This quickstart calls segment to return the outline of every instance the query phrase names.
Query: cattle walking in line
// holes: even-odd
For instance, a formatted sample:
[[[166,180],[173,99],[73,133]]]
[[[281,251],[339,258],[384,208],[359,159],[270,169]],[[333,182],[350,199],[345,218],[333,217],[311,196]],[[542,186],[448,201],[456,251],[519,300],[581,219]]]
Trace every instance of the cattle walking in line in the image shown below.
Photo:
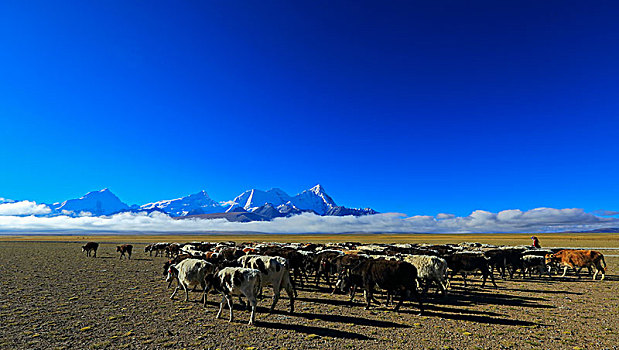
[[[170,283],[173,279],[177,280],[178,284],[169,299],[173,299],[175,295],[180,288],[183,288],[185,292],[185,301],[188,302],[188,291],[189,287],[193,287],[199,285],[203,288],[202,302],[206,305],[207,295],[205,280],[206,275],[214,272],[215,268],[213,264],[199,259],[187,258],[175,265],[170,265],[168,269],[168,273],[166,281]]]
[[[224,302],[227,302],[230,313],[229,322],[233,322],[233,296],[243,296],[247,298],[251,311],[250,319],[248,324],[253,325],[255,321],[255,317],[257,302],[257,296],[261,288],[261,277],[262,273],[258,270],[254,269],[237,267],[227,267],[214,274],[207,274],[204,279],[205,283],[205,304],[207,292],[212,289],[222,294],[222,298],[216,319],[219,319],[222,313]]]
[[[583,268],[594,268],[593,280],[595,280],[598,273],[601,273],[601,280],[604,280],[607,266],[602,253],[592,250],[574,250],[566,249],[553,254],[546,254],[545,259],[547,264],[557,263],[561,266],[564,266],[564,270],[561,277],[565,277],[568,268],[572,268],[575,272],[578,278],[580,278],[580,270]]]
[[[94,257],[96,258],[96,255],[99,244],[95,242],[89,242],[82,246],[82,252],[86,252],[86,256],[90,256],[92,251]]]
[[[119,259],[122,259],[123,255],[124,257],[126,252],[127,255],[129,260],[131,257],[133,246],[129,244],[124,244],[116,247],[116,252],[120,252],[120,256]]]

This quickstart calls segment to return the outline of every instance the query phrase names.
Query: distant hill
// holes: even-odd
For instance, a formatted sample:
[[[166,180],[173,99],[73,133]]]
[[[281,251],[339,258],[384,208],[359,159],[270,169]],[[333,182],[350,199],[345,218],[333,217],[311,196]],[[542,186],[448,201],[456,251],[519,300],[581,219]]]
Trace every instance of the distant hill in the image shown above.
[[[195,219],[218,219],[223,218],[231,222],[241,222],[264,221],[268,221],[269,219],[260,215],[244,211],[246,212],[230,212],[206,214],[194,215],[183,216],[179,217],[174,218],[178,220]]]
[[[619,228],[602,228],[604,229],[599,229],[583,231],[566,231],[562,233],[619,233]]]

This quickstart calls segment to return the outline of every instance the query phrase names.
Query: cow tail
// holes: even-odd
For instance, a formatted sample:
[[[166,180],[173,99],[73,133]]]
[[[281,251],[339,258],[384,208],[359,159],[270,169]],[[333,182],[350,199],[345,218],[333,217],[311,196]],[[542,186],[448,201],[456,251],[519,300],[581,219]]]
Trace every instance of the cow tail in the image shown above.
[[[603,255],[601,255],[601,261],[603,264],[603,269],[605,275],[607,270],[607,265],[606,263]]]
[[[256,296],[260,295],[262,287],[261,280],[261,275],[260,273],[256,275],[256,283],[254,286],[254,295]]]

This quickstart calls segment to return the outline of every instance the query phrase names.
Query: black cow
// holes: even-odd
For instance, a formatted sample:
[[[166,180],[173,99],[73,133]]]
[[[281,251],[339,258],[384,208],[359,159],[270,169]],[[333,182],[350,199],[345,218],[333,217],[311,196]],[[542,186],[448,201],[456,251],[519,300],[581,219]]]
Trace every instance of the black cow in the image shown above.
[[[126,252],[128,256],[128,259],[131,259],[131,257],[133,246],[129,244],[124,244],[120,246],[118,246],[116,247],[116,251],[121,253],[119,259],[122,259],[123,255],[124,257]]]
[[[488,276],[491,280],[491,281],[495,288],[498,288],[495,282],[494,277],[489,268],[489,259],[482,254],[473,252],[464,252],[462,253],[458,253],[446,256],[445,258],[448,264],[448,267],[452,270],[451,277],[459,273],[462,275],[465,288],[466,286],[466,274],[472,272],[479,271],[482,273],[483,277],[482,287],[484,287]]]
[[[91,252],[94,252],[94,255],[92,256],[96,257],[96,254],[99,244],[95,242],[89,242],[82,246],[82,252],[86,252],[86,255],[89,256]]]
[[[360,281],[364,289],[366,300],[366,309],[369,309],[373,297],[374,285],[388,292],[388,296],[395,293],[399,293],[400,297],[399,303],[395,306],[394,311],[398,311],[402,304],[405,298],[410,298],[411,294],[418,300],[420,313],[419,314],[423,313],[423,306],[421,298],[416,288],[417,272],[416,268],[412,264],[402,261],[380,260],[367,260],[362,262],[357,266],[350,269],[349,276]],[[346,285],[347,276],[344,276],[344,285]]]
[[[338,272],[334,269],[334,265],[330,262],[337,257],[343,255],[343,252],[340,251],[330,250],[318,252],[312,259],[312,266],[315,272],[315,284],[317,288],[318,286],[321,275],[324,278],[328,286],[331,286],[329,275]]]

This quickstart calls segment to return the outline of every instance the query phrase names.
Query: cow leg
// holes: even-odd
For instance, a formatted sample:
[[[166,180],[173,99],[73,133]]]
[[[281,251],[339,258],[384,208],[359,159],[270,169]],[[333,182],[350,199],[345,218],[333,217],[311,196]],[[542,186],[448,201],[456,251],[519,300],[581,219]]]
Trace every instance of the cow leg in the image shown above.
[[[177,286],[174,291],[170,297],[170,299],[173,299],[175,295],[180,287],[181,284],[179,280],[179,282]]]
[[[221,298],[219,310],[216,316],[216,319],[219,319],[221,315],[223,309],[224,303],[226,300],[226,299],[225,295]]]
[[[350,296],[349,303],[352,305],[356,291],[357,287],[356,285],[352,285],[350,291]]]
[[[421,316],[424,310],[423,308],[422,297],[418,292],[416,289],[411,290],[411,292],[418,302],[419,311],[418,315]],[[446,291],[443,292],[446,293]]]
[[[295,291],[291,282],[288,274],[285,274],[284,279],[284,287],[289,297],[290,303],[290,313],[292,314],[294,311],[294,302],[296,291]]]
[[[188,295],[189,289],[187,285],[183,284],[183,288],[185,292],[186,295],[185,302],[188,302]]]
[[[444,297],[447,296],[448,292],[447,291],[447,283],[443,280],[438,280],[439,286],[442,291],[442,293]]]
[[[206,307],[207,303],[208,296],[208,292],[204,286],[203,289],[203,307]]]
[[[249,303],[251,306],[251,312],[249,324],[252,325],[255,323],[255,316],[257,301],[254,295],[252,298],[248,298]]]
[[[396,311],[397,312],[403,303],[404,301],[405,296],[403,292],[400,296],[400,299],[397,305],[395,306],[394,311]]]
[[[274,285],[273,288],[273,300],[269,313],[272,313],[279,298],[280,294],[280,286],[278,285]]]
[[[226,296],[226,299],[230,312],[229,322],[232,322],[233,320],[233,307],[232,296]]]
[[[426,295],[429,289],[431,281],[429,280],[425,280],[423,284],[423,288],[422,293],[424,295]]]
[[[597,275],[599,271],[597,267],[594,267],[593,281],[594,280],[595,280]]]
[[[466,273],[462,272],[461,274],[463,279],[464,287],[467,287],[466,280]]]
[[[561,277],[565,277],[565,276],[567,272],[567,270],[569,266],[566,265],[564,268],[563,275],[562,273]]]
[[[366,308],[364,309],[368,310],[370,309],[370,305],[372,298],[373,297],[371,288],[368,288],[366,285],[364,293],[366,298]]]
[[[498,287],[495,282],[495,280],[493,274],[489,274],[491,281],[494,287],[494,288],[498,288]],[[485,276],[484,278],[484,284],[485,282]]]

